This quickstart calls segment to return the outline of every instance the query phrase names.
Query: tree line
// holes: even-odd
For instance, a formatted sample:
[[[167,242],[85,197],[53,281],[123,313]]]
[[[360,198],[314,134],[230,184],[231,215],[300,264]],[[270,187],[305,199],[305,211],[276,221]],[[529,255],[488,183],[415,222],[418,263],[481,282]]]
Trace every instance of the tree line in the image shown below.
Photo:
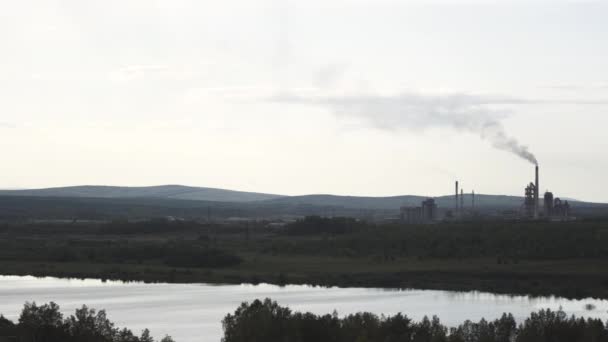
[[[591,258],[608,258],[608,228],[605,222],[567,222],[563,223],[541,222],[507,222],[503,221],[483,222],[442,223],[434,225],[376,224],[363,222],[348,218],[323,218],[314,216],[304,218],[285,227],[285,235],[289,237],[304,235],[309,238],[296,242],[291,239],[276,241],[272,245],[273,253],[324,254],[343,256],[367,256],[377,254],[386,254],[396,257],[422,257],[445,258],[492,257],[540,259]]]
[[[429,318],[416,322],[402,314],[386,317],[368,313],[358,313],[339,318],[337,314],[317,315],[310,313],[292,312],[289,308],[280,306],[270,299],[242,304],[233,314],[229,314],[223,319],[224,336],[221,342],[265,342],[269,341],[302,342],[479,342],[601,342],[608,341],[608,325],[597,319],[588,319],[569,317],[562,311],[541,310],[532,314],[519,325],[511,314],[503,314],[501,318],[491,321],[483,319],[478,322],[466,321],[454,328],[449,328],[442,324],[437,317]]]
[[[476,323],[468,320],[456,327],[449,328],[441,323],[438,317],[425,318],[417,322],[400,313],[393,316],[379,316],[366,312],[353,314],[340,318],[337,313],[323,315],[295,312],[267,298],[263,301],[257,299],[251,303],[242,303],[233,314],[226,315],[222,322],[224,333],[221,342],[604,342],[608,341],[608,324],[598,319],[569,317],[562,311],[541,310],[532,314],[518,325],[512,314],[503,314],[500,318],[490,321],[482,319]],[[67,318],[63,316],[58,305],[52,302],[47,304],[26,303],[16,324],[0,315],[0,340],[8,340],[40,342],[155,342],[148,329],[144,329],[139,336],[126,328],[119,328],[107,318],[105,310],[97,311],[84,305]],[[170,336],[166,336],[158,342],[175,342]]]
[[[49,239],[45,240],[24,238],[12,240],[0,240],[0,260],[15,261],[45,261],[65,263],[70,262],[105,263],[125,263],[140,264],[145,263],[162,264],[172,267],[195,267],[218,268],[234,266],[242,263],[242,258],[232,252],[212,246],[204,241],[192,240],[144,241],[71,239],[66,241],[57,239]]]
[[[146,329],[139,335],[135,335],[132,331],[126,328],[119,328],[108,319],[104,310],[97,311],[86,306],[76,309],[74,314],[64,318],[59,306],[52,302],[42,305],[32,302],[25,305],[16,324],[0,315],[0,340],[5,341],[60,342],[155,342],[154,338],[150,335],[150,331]],[[170,336],[166,336],[159,342],[175,342]]]

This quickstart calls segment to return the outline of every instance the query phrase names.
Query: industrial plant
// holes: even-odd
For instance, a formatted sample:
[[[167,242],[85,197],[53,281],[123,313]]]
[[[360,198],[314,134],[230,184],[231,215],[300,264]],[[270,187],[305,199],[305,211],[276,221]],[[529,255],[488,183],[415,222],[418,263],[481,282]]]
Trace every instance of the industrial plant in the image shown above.
[[[401,207],[401,221],[410,224],[430,223],[434,223],[437,219],[437,205],[434,199],[430,198],[422,201],[421,206],[415,207]]]
[[[544,195],[543,211],[540,210],[540,199],[539,168],[537,164],[535,167],[535,182],[526,186],[524,192],[524,202],[520,211],[520,216],[524,218],[531,219],[565,220],[570,219],[570,205],[567,200],[563,201],[559,198],[554,198],[553,192],[546,191]]]
[[[444,221],[451,221],[474,220],[488,218],[501,218],[511,220],[532,220],[559,221],[572,220],[570,204],[567,200],[563,200],[555,197],[553,193],[547,190],[544,194],[544,198],[541,208],[540,191],[539,166],[535,164],[535,174],[534,181],[530,182],[524,189],[523,203],[518,208],[514,207],[513,210],[505,211],[499,214],[488,214],[482,215],[477,208],[475,190],[471,191],[466,197],[470,196],[470,203],[465,204],[465,192],[460,186],[459,180],[455,182],[455,186],[454,203],[453,208],[439,208],[436,199],[432,198],[428,198],[421,202],[420,206],[402,206],[400,209],[400,218],[401,222],[409,224],[427,224],[436,223]]]

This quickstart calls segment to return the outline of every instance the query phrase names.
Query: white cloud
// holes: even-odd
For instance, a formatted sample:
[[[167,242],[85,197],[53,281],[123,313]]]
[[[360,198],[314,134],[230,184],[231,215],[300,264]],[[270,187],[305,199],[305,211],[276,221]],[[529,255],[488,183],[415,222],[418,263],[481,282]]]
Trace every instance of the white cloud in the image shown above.
[[[608,89],[608,82],[593,82],[589,83],[561,83],[549,84],[541,85],[540,88],[569,91],[588,90],[595,90]]]
[[[151,79],[174,80],[181,81],[195,78],[201,74],[196,68],[179,67],[167,65],[152,65],[154,64],[147,65],[131,65],[125,66],[111,72],[109,76],[111,81],[125,82],[142,79]]]
[[[346,66],[343,64],[332,64],[321,67],[315,74],[313,82],[317,87],[324,88],[335,86],[337,82],[341,80],[343,76],[346,71]]]

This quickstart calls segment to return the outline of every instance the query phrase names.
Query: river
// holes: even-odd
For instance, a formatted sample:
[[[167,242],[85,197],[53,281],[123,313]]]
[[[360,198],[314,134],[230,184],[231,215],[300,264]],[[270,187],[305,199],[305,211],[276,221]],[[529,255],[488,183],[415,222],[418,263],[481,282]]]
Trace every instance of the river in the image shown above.
[[[569,314],[608,320],[608,300],[570,300],[562,298],[495,295],[490,293],[423,290],[406,290],[347,288],[325,288],[299,285],[277,286],[265,284],[255,285],[163,284],[127,283],[89,279],[85,280],[12,276],[0,276],[0,313],[15,322],[25,301],[35,301],[39,304],[53,301],[60,305],[64,314],[70,314],[84,303],[93,308],[106,310],[110,319],[120,327],[127,327],[138,333],[148,327],[156,338],[169,334],[178,342],[195,342],[220,341],[222,334],[221,320],[228,312],[233,312],[241,302],[269,297],[283,305],[298,311],[309,311],[319,314],[332,313],[335,309],[340,316],[361,311],[389,315],[401,312],[417,320],[426,315],[437,315],[443,323],[452,326],[462,323],[465,319],[478,320],[483,317],[487,319],[497,318],[504,312],[511,312],[519,320],[542,308],[557,309],[561,307]]]

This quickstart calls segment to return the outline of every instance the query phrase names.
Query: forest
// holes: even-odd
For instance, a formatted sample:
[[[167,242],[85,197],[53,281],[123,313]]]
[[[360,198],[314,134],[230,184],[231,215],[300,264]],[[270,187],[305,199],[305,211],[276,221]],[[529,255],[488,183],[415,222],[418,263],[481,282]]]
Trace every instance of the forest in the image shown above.
[[[232,314],[227,315],[223,320],[224,334],[223,342],[251,342],[274,341],[305,342],[486,342],[601,342],[608,341],[608,325],[598,319],[588,319],[569,317],[562,311],[541,310],[532,314],[518,325],[512,314],[504,313],[501,318],[491,321],[481,320],[477,322],[465,321],[457,327],[448,327],[442,324],[439,317],[425,318],[417,323],[405,315],[381,316],[364,312],[348,315],[341,318],[336,314],[317,315],[310,313],[293,312],[287,307],[282,307],[270,299],[243,304]]]
[[[162,219],[139,221],[120,220],[107,222],[43,222],[29,221],[0,223],[0,273],[7,275],[27,275],[169,282],[308,284],[330,286],[363,287],[418,288],[467,291],[474,290],[511,294],[556,295],[572,298],[596,297],[608,299],[608,224],[603,220],[568,222],[536,222],[514,221],[440,223],[435,225],[377,224],[351,218],[310,216],[277,227],[264,221],[220,223],[204,223],[193,221]]]
[[[247,303],[243,303],[232,313],[227,314],[221,322],[224,332],[222,342],[266,342],[273,341],[296,342],[603,342],[608,341],[608,324],[598,319],[587,319],[568,316],[563,311],[539,310],[517,323],[512,314],[504,313],[500,318],[490,321],[483,319],[477,322],[467,320],[455,327],[445,326],[436,315],[417,322],[400,313],[392,316],[378,316],[366,311],[341,317],[336,313],[321,315],[310,313],[295,312],[268,298]],[[95,310],[84,305],[69,316],[65,317],[56,303],[51,302],[47,304],[25,303],[17,322],[13,322],[0,315],[0,341],[68,342],[155,342],[149,330],[144,329],[139,336],[126,328],[119,328],[107,318],[105,310]],[[170,336],[166,336],[158,342],[175,342]]]
[[[59,305],[53,302],[47,304],[39,305],[33,302],[26,302],[16,323],[10,321],[0,314],[0,341],[63,342],[155,342],[148,329],[143,330],[140,335],[136,335],[130,329],[116,327],[114,323],[108,319],[105,310],[95,310],[84,305],[80,308],[75,310],[74,314],[66,317],[61,313]],[[170,336],[166,336],[158,342],[175,342]]]

